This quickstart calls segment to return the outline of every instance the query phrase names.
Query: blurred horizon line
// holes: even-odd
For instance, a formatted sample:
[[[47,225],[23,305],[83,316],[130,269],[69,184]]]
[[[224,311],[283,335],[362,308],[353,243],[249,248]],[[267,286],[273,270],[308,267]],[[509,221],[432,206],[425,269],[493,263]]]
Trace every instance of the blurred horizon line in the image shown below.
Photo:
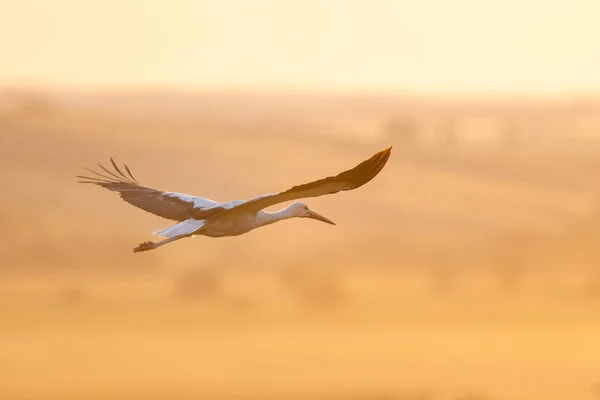
[[[157,93],[179,95],[263,95],[296,96],[360,97],[401,98],[409,100],[434,100],[512,102],[526,102],[530,101],[554,103],[575,102],[600,102],[600,93],[593,91],[545,91],[451,90],[431,90],[394,87],[384,88],[379,86],[305,85],[258,84],[212,85],[188,84],[184,85],[170,84],[67,84],[41,83],[17,84],[0,82],[0,93],[9,94],[32,94],[36,93],[74,95],[130,94],[151,95]]]

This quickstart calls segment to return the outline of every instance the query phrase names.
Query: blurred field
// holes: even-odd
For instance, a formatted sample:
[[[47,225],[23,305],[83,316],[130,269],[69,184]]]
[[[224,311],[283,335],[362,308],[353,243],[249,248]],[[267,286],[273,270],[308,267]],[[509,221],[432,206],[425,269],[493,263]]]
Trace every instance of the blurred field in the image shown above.
[[[219,93],[189,95],[178,93],[38,93],[7,91],[0,95],[0,168],[4,190],[0,200],[0,254],[0,399],[297,399],[589,399],[600,397],[600,270],[598,194],[600,190],[600,105],[592,102],[548,103],[457,102],[392,97],[284,96],[279,94]],[[285,221],[236,238],[183,240],[149,253],[132,254],[133,246],[151,238],[150,232],[171,223],[122,202],[114,193],[75,183],[82,167],[107,162],[110,156],[129,165],[143,185],[221,200],[246,199],[344,170],[390,144],[395,145],[389,164],[375,180],[357,191],[307,200],[309,206],[339,224],[335,227],[310,221]]]

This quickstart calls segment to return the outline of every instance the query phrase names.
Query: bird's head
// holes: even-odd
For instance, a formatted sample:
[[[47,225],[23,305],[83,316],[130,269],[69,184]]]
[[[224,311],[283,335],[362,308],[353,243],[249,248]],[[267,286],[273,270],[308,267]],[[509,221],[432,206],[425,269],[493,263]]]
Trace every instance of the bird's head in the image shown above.
[[[295,217],[304,218],[310,218],[314,219],[330,224],[335,225],[335,223],[327,218],[314,211],[310,210],[306,204],[297,202],[293,204],[289,207],[292,213]]]

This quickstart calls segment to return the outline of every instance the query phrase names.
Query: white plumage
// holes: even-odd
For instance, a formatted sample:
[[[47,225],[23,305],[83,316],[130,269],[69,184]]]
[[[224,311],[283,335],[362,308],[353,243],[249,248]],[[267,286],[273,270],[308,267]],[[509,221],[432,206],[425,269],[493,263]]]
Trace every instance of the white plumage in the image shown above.
[[[100,173],[87,168],[96,177],[76,176],[82,179],[81,183],[91,183],[119,193],[122,199],[139,208],[159,216],[176,221],[175,225],[152,232],[166,239],[156,242],[145,242],[134,248],[134,252],[147,251],[182,238],[199,235],[213,237],[236,236],[250,231],[259,227],[290,218],[311,218],[335,225],[332,221],[311,210],[304,203],[295,203],[277,212],[267,212],[263,209],[276,204],[302,198],[315,197],[354,189],[363,185],[375,177],[385,165],[391,154],[391,145],[354,167],[337,175],[296,186],[282,192],[260,196],[248,201],[238,200],[222,203],[212,200],[182,193],[163,191],[140,185],[126,165],[122,171],[111,157],[114,172],[98,164],[104,172]]]
[[[184,235],[188,235],[201,228],[204,224],[205,220],[189,219],[181,222],[172,226],[155,231],[152,233],[160,237],[167,238],[173,238],[177,236]]]

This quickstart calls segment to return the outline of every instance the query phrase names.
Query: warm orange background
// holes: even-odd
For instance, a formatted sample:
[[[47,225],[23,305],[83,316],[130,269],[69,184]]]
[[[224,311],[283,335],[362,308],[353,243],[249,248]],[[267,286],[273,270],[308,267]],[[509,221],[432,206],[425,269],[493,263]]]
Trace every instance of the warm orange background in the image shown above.
[[[260,1],[0,1],[0,383],[0,399],[423,399],[590,400],[600,397],[600,272],[598,193],[600,189],[600,54],[598,50],[600,3],[593,1]],[[143,185],[226,201],[270,193],[347,169],[389,145],[394,145],[392,157],[379,176],[356,191],[305,200],[313,209],[338,223],[332,226],[308,220],[287,220],[232,239],[190,238],[144,254],[130,250],[170,222],[136,209],[104,189],[76,184],[75,175],[111,157],[128,164]]]

